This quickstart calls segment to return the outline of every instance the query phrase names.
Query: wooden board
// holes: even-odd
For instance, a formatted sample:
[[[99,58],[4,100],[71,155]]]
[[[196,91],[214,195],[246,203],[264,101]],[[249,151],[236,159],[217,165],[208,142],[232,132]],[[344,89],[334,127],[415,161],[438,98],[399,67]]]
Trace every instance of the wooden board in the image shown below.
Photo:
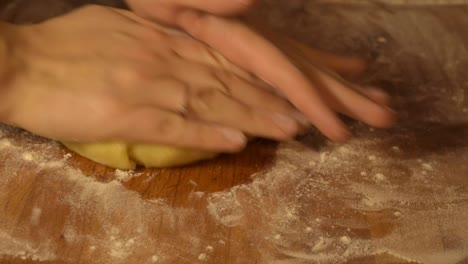
[[[381,5],[362,6],[312,3],[305,1],[271,1],[255,14],[269,20],[276,28],[312,45],[336,52],[360,55],[372,61],[369,72],[358,82],[380,86],[393,95],[400,118],[398,127],[384,131],[370,129],[361,124],[350,122],[357,138],[342,146],[331,144],[313,131],[296,142],[278,144],[259,139],[240,155],[225,155],[215,160],[177,169],[142,169],[129,173],[113,170],[68,153],[60,145],[5,126],[0,126],[0,263],[378,263],[467,263],[468,249],[468,90],[468,7],[396,7]],[[38,1],[22,1],[17,7],[13,7],[3,16],[15,22],[34,22],[63,11],[56,0],[47,8],[37,9]],[[79,2],[61,3],[69,9]]]

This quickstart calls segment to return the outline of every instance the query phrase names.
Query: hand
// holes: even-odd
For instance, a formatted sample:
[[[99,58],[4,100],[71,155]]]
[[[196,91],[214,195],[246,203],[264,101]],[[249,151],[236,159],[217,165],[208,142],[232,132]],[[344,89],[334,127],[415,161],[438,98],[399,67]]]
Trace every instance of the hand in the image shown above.
[[[282,139],[292,138],[299,128],[297,121],[292,117],[294,110],[286,101],[270,92],[265,85],[244,72],[202,43],[180,34],[169,34],[166,30],[127,11],[95,6],[89,6],[41,24],[18,28],[12,54],[17,66],[13,88],[14,94],[11,98],[14,103],[6,122],[26,129],[39,135],[59,140],[86,142],[93,141],[122,140],[132,142],[146,142],[225,151],[237,151],[247,142],[243,132],[253,135]]]
[[[127,0],[131,8],[139,14],[147,18],[158,21],[162,21],[181,28],[196,38],[206,43],[218,51],[233,63],[254,74],[268,83],[281,93],[322,132],[331,139],[338,141],[344,141],[350,137],[350,132],[336,114],[340,112],[380,127],[388,127],[394,123],[394,113],[381,101],[374,100],[368,97],[369,93],[347,82],[330,72],[310,63],[298,63],[302,65],[307,64],[306,68],[299,68],[276,46],[241,22],[237,20],[216,16],[222,14],[232,14],[240,11],[239,1],[197,0],[154,1],[146,0]],[[374,95],[380,92],[369,92]],[[386,96],[380,93],[379,98]],[[298,59],[304,62],[304,57]]]
[[[251,8],[257,1],[255,0],[125,0],[130,8],[139,15],[157,22],[172,26],[183,27],[181,19],[183,18],[185,13],[199,12],[221,16],[231,16],[241,14]]]
[[[326,52],[314,49],[302,43],[284,35],[276,33],[261,25],[257,22],[250,21],[260,32],[279,47],[309,79],[317,89],[322,98],[324,98],[329,106],[335,111],[355,119],[376,127],[389,127],[395,123],[395,115],[393,110],[389,106],[391,100],[387,94],[377,88],[371,87],[362,87],[346,80],[341,76],[352,76],[361,75],[366,70],[366,63],[362,60],[356,57],[341,56]]]

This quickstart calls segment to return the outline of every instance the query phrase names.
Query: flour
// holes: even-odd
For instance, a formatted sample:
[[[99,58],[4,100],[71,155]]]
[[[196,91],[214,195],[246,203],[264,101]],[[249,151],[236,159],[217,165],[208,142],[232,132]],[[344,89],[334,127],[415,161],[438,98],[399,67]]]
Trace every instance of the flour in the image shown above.
[[[26,152],[22,154],[22,158],[26,161],[33,161],[34,158],[32,154],[28,152]]]
[[[5,148],[11,147],[11,144],[9,140],[7,139],[0,139],[0,150],[7,149]]]
[[[375,179],[377,183],[382,183],[387,182],[387,178],[382,173],[378,173],[375,175]]]
[[[351,237],[346,236],[342,236],[340,239],[340,240],[343,244],[348,245],[352,242],[350,238]]]
[[[215,249],[211,246],[207,246],[206,249],[208,252],[213,252],[214,250]]]
[[[351,126],[356,138],[343,145],[330,143],[313,134],[304,136],[301,141],[280,144],[275,161],[266,169],[252,176],[252,181],[218,192],[192,192],[189,197],[196,205],[175,207],[170,199],[152,199],[134,191],[128,183],[136,177],[147,177],[141,182],[149,187],[158,174],[115,171],[107,179],[81,171],[74,161],[74,155],[66,154],[58,144],[0,124],[0,203],[27,186],[34,200],[19,201],[17,206],[24,218],[17,219],[18,212],[2,204],[0,215],[0,255],[19,259],[74,262],[79,256],[81,262],[90,264],[211,262],[218,260],[216,253],[243,248],[230,256],[232,263],[247,263],[255,256],[258,263],[294,264],[303,263],[346,263],[353,259],[389,256],[397,263],[408,262],[432,264],[461,262],[468,251],[468,193],[466,182],[459,177],[468,174],[467,159],[466,128],[454,125],[468,122],[464,92],[466,85],[466,68],[460,60],[468,57],[465,48],[425,10],[417,15],[406,11],[393,13],[379,11],[369,17],[362,11],[351,9],[337,11],[327,18],[322,17],[320,8],[308,3],[299,15],[291,15],[288,10],[278,8],[265,18],[275,18],[278,28],[290,25],[289,34],[307,37],[309,42],[325,48],[340,51],[378,50],[380,54],[366,82],[387,81],[402,119],[398,127],[387,131],[370,128],[358,123]],[[435,71],[432,65],[444,65],[445,72]],[[58,219],[52,226],[47,220],[51,214]],[[49,239],[59,237],[63,243],[56,244]],[[430,59],[426,54],[428,50],[438,57]],[[416,27],[414,21],[431,27]],[[198,182],[188,182],[192,189]],[[420,41],[430,37],[434,42]],[[82,248],[78,257],[74,251]]]
[[[56,256],[51,249],[52,245],[45,241],[38,246],[29,242],[15,237],[5,232],[1,231],[0,234],[0,255],[5,256],[14,257],[18,258],[22,260],[43,261],[52,261],[56,260]]]
[[[42,212],[42,210],[40,208],[34,207],[32,210],[30,221],[31,225],[38,225],[40,223],[40,219]]]
[[[134,258],[146,259],[147,263],[168,263],[179,258],[209,262],[214,250],[212,243],[225,248],[226,243],[217,239],[207,241],[203,232],[210,223],[234,228],[255,245],[255,249],[262,253],[261,263],[271,263],[281,256],[288,256],[294,264],[303,261],[319,261],[323,263],[342,263],[349,259],[381,254],[393,255],[400,260],[408,259],[423,263],[436,263],[435,259],[461,259],[467,246],[468,228],[465,224],[468,210],[463,200],[468,198],[467,193],[445,183],[445,179],[437,177],[446,168],[433,161],[441,158],[436,156],[401,161],[388,147],[385,152],[375,153],[375,146],[381,141],[373,139],[354,140],[343,146],[327,143],[321,150],[327,157],[296,142],[281,144],[272,168],[253,176],[253,182],[210,194],[201,192],[197,199],[206,199],[206,208],[173,208],[163,200],[145,200],[139,194],[124,187],[119,179],[101,182],[68,164],[70,160],[54,153],[60,150],[59,146],[46,148],[39,144],[37,151],[10,137],[11,146],[0,153],[9,157],[6,166],[8,171],[2,170],[2,192],[16,180],[17,172],[24,166],[36,166],[43,176],[36,179],[37,184],[61,200],[32,207],[29,221],[18,226],[19,238],[4,239],[0,249],[7,255],[30,259],[67,259],[66,251],[46,241],[48,237],[62,236],[70,248],[86,244],[82,259],[90,263],[125,263]],[[368,227],[367,218],[379,218],[392,228],[378,240],[367,239],[358,234]],[[42,219],[54,210],[64,211],[69,208],[64,224],[59,234],[43,225]],[[440,228],[444,228],[443,234],[451,234],[453,249],[443,251],[434,241],[440,236]],[[74,229],[79,223],[101,231]],[[419,177],[421,170],[429,170],[432,174],[425,176],[426,184]],[[152,230],[162,228],[168,235],[154,236]],[[38,238],[29,235],[32,229],[41,231]],[[25,161],[23,153],[30,153],[35,159]],[[376,184],[375,177],[385,182],[385,184]],[[303,141],[313,140],[314,136],[306,136]],[[370,163],[368,157],[373,155],[377,158]],[[315,161],[315,166],[309,167],[310,160]],[[445,166],[457,166],[449,161]],[[202,219],[194,225],[192,219]],[[422,187],[428,191],[416,191]],[[238,255],[238,261],[242,261],[242,255]],[[212,218],[203,218],[207,214]],[[369,173],[361,173],[363,169]]]
[[[423,162],[422,167],[424,170],[432,171],[433,169],[432,165],[428,163],[424,163]]]
[[[115,173],[116,180],[123,182],[126,182],[136,177],[142,176],[144,174],[140,173],[137,173],[133,171],[130,170],[126,171],[121,170],[117,169],[116,168]]]
[[[388,40],[384,37],[378,37],[377,40],[377,42],[382,43],[387,43]]]
[[[198,260],[202,261],[206,261],[207,259],[207,255],[205,253],[201,253],[198,257]]]

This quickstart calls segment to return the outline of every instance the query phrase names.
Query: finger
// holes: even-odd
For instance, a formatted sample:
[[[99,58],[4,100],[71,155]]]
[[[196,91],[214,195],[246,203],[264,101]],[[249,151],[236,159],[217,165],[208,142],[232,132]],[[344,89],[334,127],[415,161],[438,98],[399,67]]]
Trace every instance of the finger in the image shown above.
[[[249,25],[253,25],[261,34],[265,36],[278,46],[279,48],[289,56],[293,56],[297,59],[304,60],[318,64],[331,69],[339,74],[348,75],[358,75],[363,73],[366,69],[366,65],[365,61],[359,58],[351,56],[342,56],[332,53],[312,48],[307,45],[306,44],[284,34],[278,33],[273,30],[269,27],[264,25],[264,22],[253,16],[247,17]]]
[[[376,102],[382,105],[390,105],[391,101],[390,97],[388,94],[381,90],[377,88],[371,87],[365,87],[357,86],[361,92]]]
[[[395,115],[394,111],[384,104],[382,105],[375,101],[370,99],[363,94],[353,89],[353,85],[348,84],[325,73],[318,70],[309,70],[308,72],[310,77],[320,88],[323,95],[330,103],[335,110],[353,118],[364,122],[372,126],[386,128],[392,126],[395,120]]]
[[[252,74],[239,67],[230,61],[225,57],[207,45],[178,30],[164,27],[152,22],[137,16],[127,10],[113,9],[112,10],[139,25],[145,26],[140,31],[144,33],[145,38],[154,41],[158,39],[148,37],[155,34],[148,33],[148,29],[153,29],[157,36],[161,33],[172,35],[171,40],[171,48],[175,55],[187,60],[223,69],[245,79],[250,82],[269,90],[273,90],[267,84]]]
[[[133,89],[127,89],[127,94],[123,95],[123,99],[131,105],[146,106],[156,107],[158,108],[177,113],[181,113],[185,111],[185,106],[188,98],[189,88],[184,82],[177,80],[169,76],[163,76],[161,77],[156,77],[152,80],[150,79],[144,82],[144,87],[140,87]]]
[[[349,82],[344,79],[334,71],[329,69],[321,64],[316,64],[309,61],[300,60],[294,59],[299,66],[306,74],[311,73],[312,75],[317,71],[327,75],[332,78],[344,84],[349,88],[352,88],[357,91],[378,103],[382,105],[389,105],[391,100],[389,96],[383,91],[375,87],[363,87]]]
[[[237,15],[246,11],[255,4],[256,0],[234,0],[230,1],[208,0],[144,0],[133,1],[127,0],[128,3],[131,9],[140,15],[152,20],[167,24],[171,26],[176,26],[179,15],[183,12],[187,10],[199,11],[205,13],[209,13],[214,15],[223,16]]]
[[[201,42],[190,37],[185,37],[181,36],[172,38],[171,47],[174,53],[183,58],[190,61],[210,66],[217,68],[221,68],[228,72],[231,72],[245,79],[252,81],[258,81],[254,76],[238,66],[231,62],[225,57],[207,45]]]
[[[144,107],[127,114],[123,119],[117,121],[116,128],[108,138],[113,138],[130,142],[141,143],[152,143],[191,148],[230,152],[234,152],[238,151],[244,147],[247,141],[245,135],[239,130],[212,124],[208,124],[192,120],[186,119],[176,114],[151,107]]]
[[[265,85],[265,83],[260,81],[252,82],[239,77],[231,73],[220,70],[212,69],[209,67],[202,71],[198,71],[199,67],[190,71],[185,77],[192,75],[196,78],[185,79],[186,81],[192,83],[193,85],[202,89],[206,87],[214,87],[238,102],[251,108],[260,111],[274,113],[286,116],[298,122],[300,126],[308,127],[310,124],[304,116],[298,112],[294,106],[286,99],[282,96],[274,93],[270,86]]]
[[[275,39],[278,46],[290,56],[294,56],[295,59],[306,60],[330,69],[340,74],[347,75],[361,75],[366,69],[366,65],[365,61],[359,58],[351,56],[342,56],[332,53],[315,49],[308,46],[292,38],[285,36],[278,36]]]
[[[229,87],[219,78],[224,77],[228,78],[230,76],[245,80],[229,70],[224,70],[218,66],[214,65],[209,65],[197,62],[187,60],[183,57],[178,59],[171,59],[167,66],[168,72],[170,72],[186,83],[189,84],[192,89],[212,87],[222,91],[232,90],[235,87]],[[251,81],[246,79],[249,83],[254,83],[256,87],[262,88],[268,90],[268,85],[258,80]]]
[[[186,33],[176,29],[165,26],[163,26],[159,24],[139,16],[132,12],[127,10],[117,8],[113,8],[109,7],[109,11],[110,10],[131,22],[135,25],[141,26],[145,29],[149,29],[159,32],[157,33],[162,33],[170,35],[175,35],[188,36]],[[135,28],[131,29],[135,30]]]
[[[239,102],[217,89],[211,89],[199,90],[190,96],[187,108],[189,117],[199,119],[206,122],[214,123],[229,127],[233,127],[251,135],[283,140],[292,139],[299,130],[299,126],[293,118],[279,113],[257,110]]]
[[[304,113],[317,128],[330,138],[337,141],[342,141],[347,139],[350,135],[346,127],[331,109],[326,104],[304,75],[295,67],[290,62],[277,48],[245,26],[235,21],[208,15],[203,15],[188,11],[180,16],[179,25],[194,37],[203,41],[221,53],[234,63],[252,72],[267,82],[281,91],[300,111]],[[233,41],[226,41],[225,36],[226,32],[230,32],[230,37]]]
[[[212,111],[219,115],[227,115],[209,118],[200,115],[198,116],[204,120],[215,122],[219,122],[226,125],[234,126],[252,134],[280,139],[289,139],[296,131],[296,125],[291,125],[292,122],[287,123],[288,127],[283,128],[282,131],[286,130],[286,134],[271,128],[271,122],[258,122],[254,124],[249,124],[250,119],[258,117],[245,112],[245,107],[251,111],[259,111],[257,115],[264,119],[270,120],[278,115],[283,115],[291,119],[300,123],[304,123],[304,118],[299,118],[301,117],[290,103],[282,97],[272,93],[269,89],[264,87],[264,83],[259,86],[255,83],[250,82],[231,73],[210,67],[196,64],[187,64],[185,61],[184,66],[179,66],[174,67],[174,72],[183,69],[185,74],[178,74],[183,78],[185,83],[190,83],[190,93],[204,95],[207,89],[213,92],[220,92],[216,95],[223,95],[231,101],[235,101],[234,104],[218,102],[220,106],[212,105]],[[229,118],[233,118],[238,123],[234,123]],[[228,107],[230,111],[222,111]],[[240,113],[234,112],[240,110],[244,113]],[[207,93],[207,97],[214,96]],[[210,98],[204,98],[210,100],[217,100]],[[242,125],[241,120],[246,120]],[[270,111],[271,115],[265,115]],[[210,112],[210,117],[214,114]]]
[[[180,64],[176,64],[173,68],[172,72],[183,71],[177,75],[183,79],[185,83],[190,83],[190,90],[204,90],[208,87],[221,91],[234,99],[252,108],[270,112],[275,112],[287,115],[296,114],[295,108],[284,98],[272,92],[271,88],[263,82],[256,80],[253,82],[240,77],[232,72],[205,65],[201,65],[197,63],[188,63],[185,61],[181,61]]]
[[[225,57],[215,50],[203,43],[190,37],[191,38],[183,37],[177,37],[173,39],[171,47],[176,54],[184,59],[208,66],[211,68],[224,70],[229,75],[236,76],[253,86],[260,88],[268,92],[266,96],[273,94],[278,97],[279,97],[278,91],[273,88],[253,74],[246,71],[230,61]],[[247,100],[252,97],[244,98]]]
[[[176,7],[182,9],[194,9],[205,12],[223,16],[228,15],[235,15],[244,12],[253,6],[257,1],[255,0],[231,0],[227,1],[213,0],[164,0],[159,2],[168,6]]]
[[[221,71],[214,71],[214,76],[224,85],[228,95],[234,99],[252,108],[262,110],[268,112],[274,112],[289,116],[295,115],[296,109],[284,98],[273,93],[267,88],[263,86],[259,86],[255,83],[253,83],[229,73]]]

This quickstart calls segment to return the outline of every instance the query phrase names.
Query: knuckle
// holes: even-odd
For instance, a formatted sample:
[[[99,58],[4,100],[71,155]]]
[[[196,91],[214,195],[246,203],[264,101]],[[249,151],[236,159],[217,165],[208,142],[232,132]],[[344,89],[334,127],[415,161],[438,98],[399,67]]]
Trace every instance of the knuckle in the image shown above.
[[[201,53],[205,55],[207,61],[222,68],[229,70],[231,67],[230,62],[222,55],[218,52],[209,47],[204,47],[203,49],[203,53]]]
[[[196,114],[202,114],[211,112],[216,111],[217,102],[219,99],[219,91],[215,89],[203,89],[205,90],[201,90],[194,93],[189,103],[190,110]]]
[[[136,45],[130,49],[127,49],[124,54],[126,54],[127,59],[129,59],[129,63],[131,63],[135,64],[135,67],[145,68],[150,64],[155,64],[154,61],[155,58],[159,59],[159,55],[155,53],[152,52],[150,48],[142,43],[137,43],[140,45]]]
[[[157,44],[165,43],[166,38],[164,38],[164,33],[158,31],[154,29],[142,26],[140,26],[136,29],[135,34],[138,39],[142,40],[144,45],[151,45],[151,43],[159,43]]]
[[[181,42],[182,46],[179,48],[190,51],[192,53],[197,55],[200,54],[204,54],[206,51],[205,44],[203,44],[192,39],[186,39]]]
[[[235,81],[237,77],[235,76],[231,73],[227,71],[222,70],[220,71],[212,71],[211,74],[213,77],[214,78],[223,85],[225,85],[225,83],[229,83]]]
[[[132,88],[136,86],[140,85],[144,82],[146,78],[145,75],[142,70],[141,70],[136,67],[124,66],[124,67],[113,69],[111,74],[111,78],[115,84],[119,86],[120,87],[127,87]]]
[[[223,93],[223,94],[227,96],[231,96],[232,94],[231,87],[238,83],[239,80],[238,80],[236,76],[235,76],[229,72],[225,71],[213,71],[212,70],[211,75],[217,82],[219,87],[218,88],[217,92]]]

